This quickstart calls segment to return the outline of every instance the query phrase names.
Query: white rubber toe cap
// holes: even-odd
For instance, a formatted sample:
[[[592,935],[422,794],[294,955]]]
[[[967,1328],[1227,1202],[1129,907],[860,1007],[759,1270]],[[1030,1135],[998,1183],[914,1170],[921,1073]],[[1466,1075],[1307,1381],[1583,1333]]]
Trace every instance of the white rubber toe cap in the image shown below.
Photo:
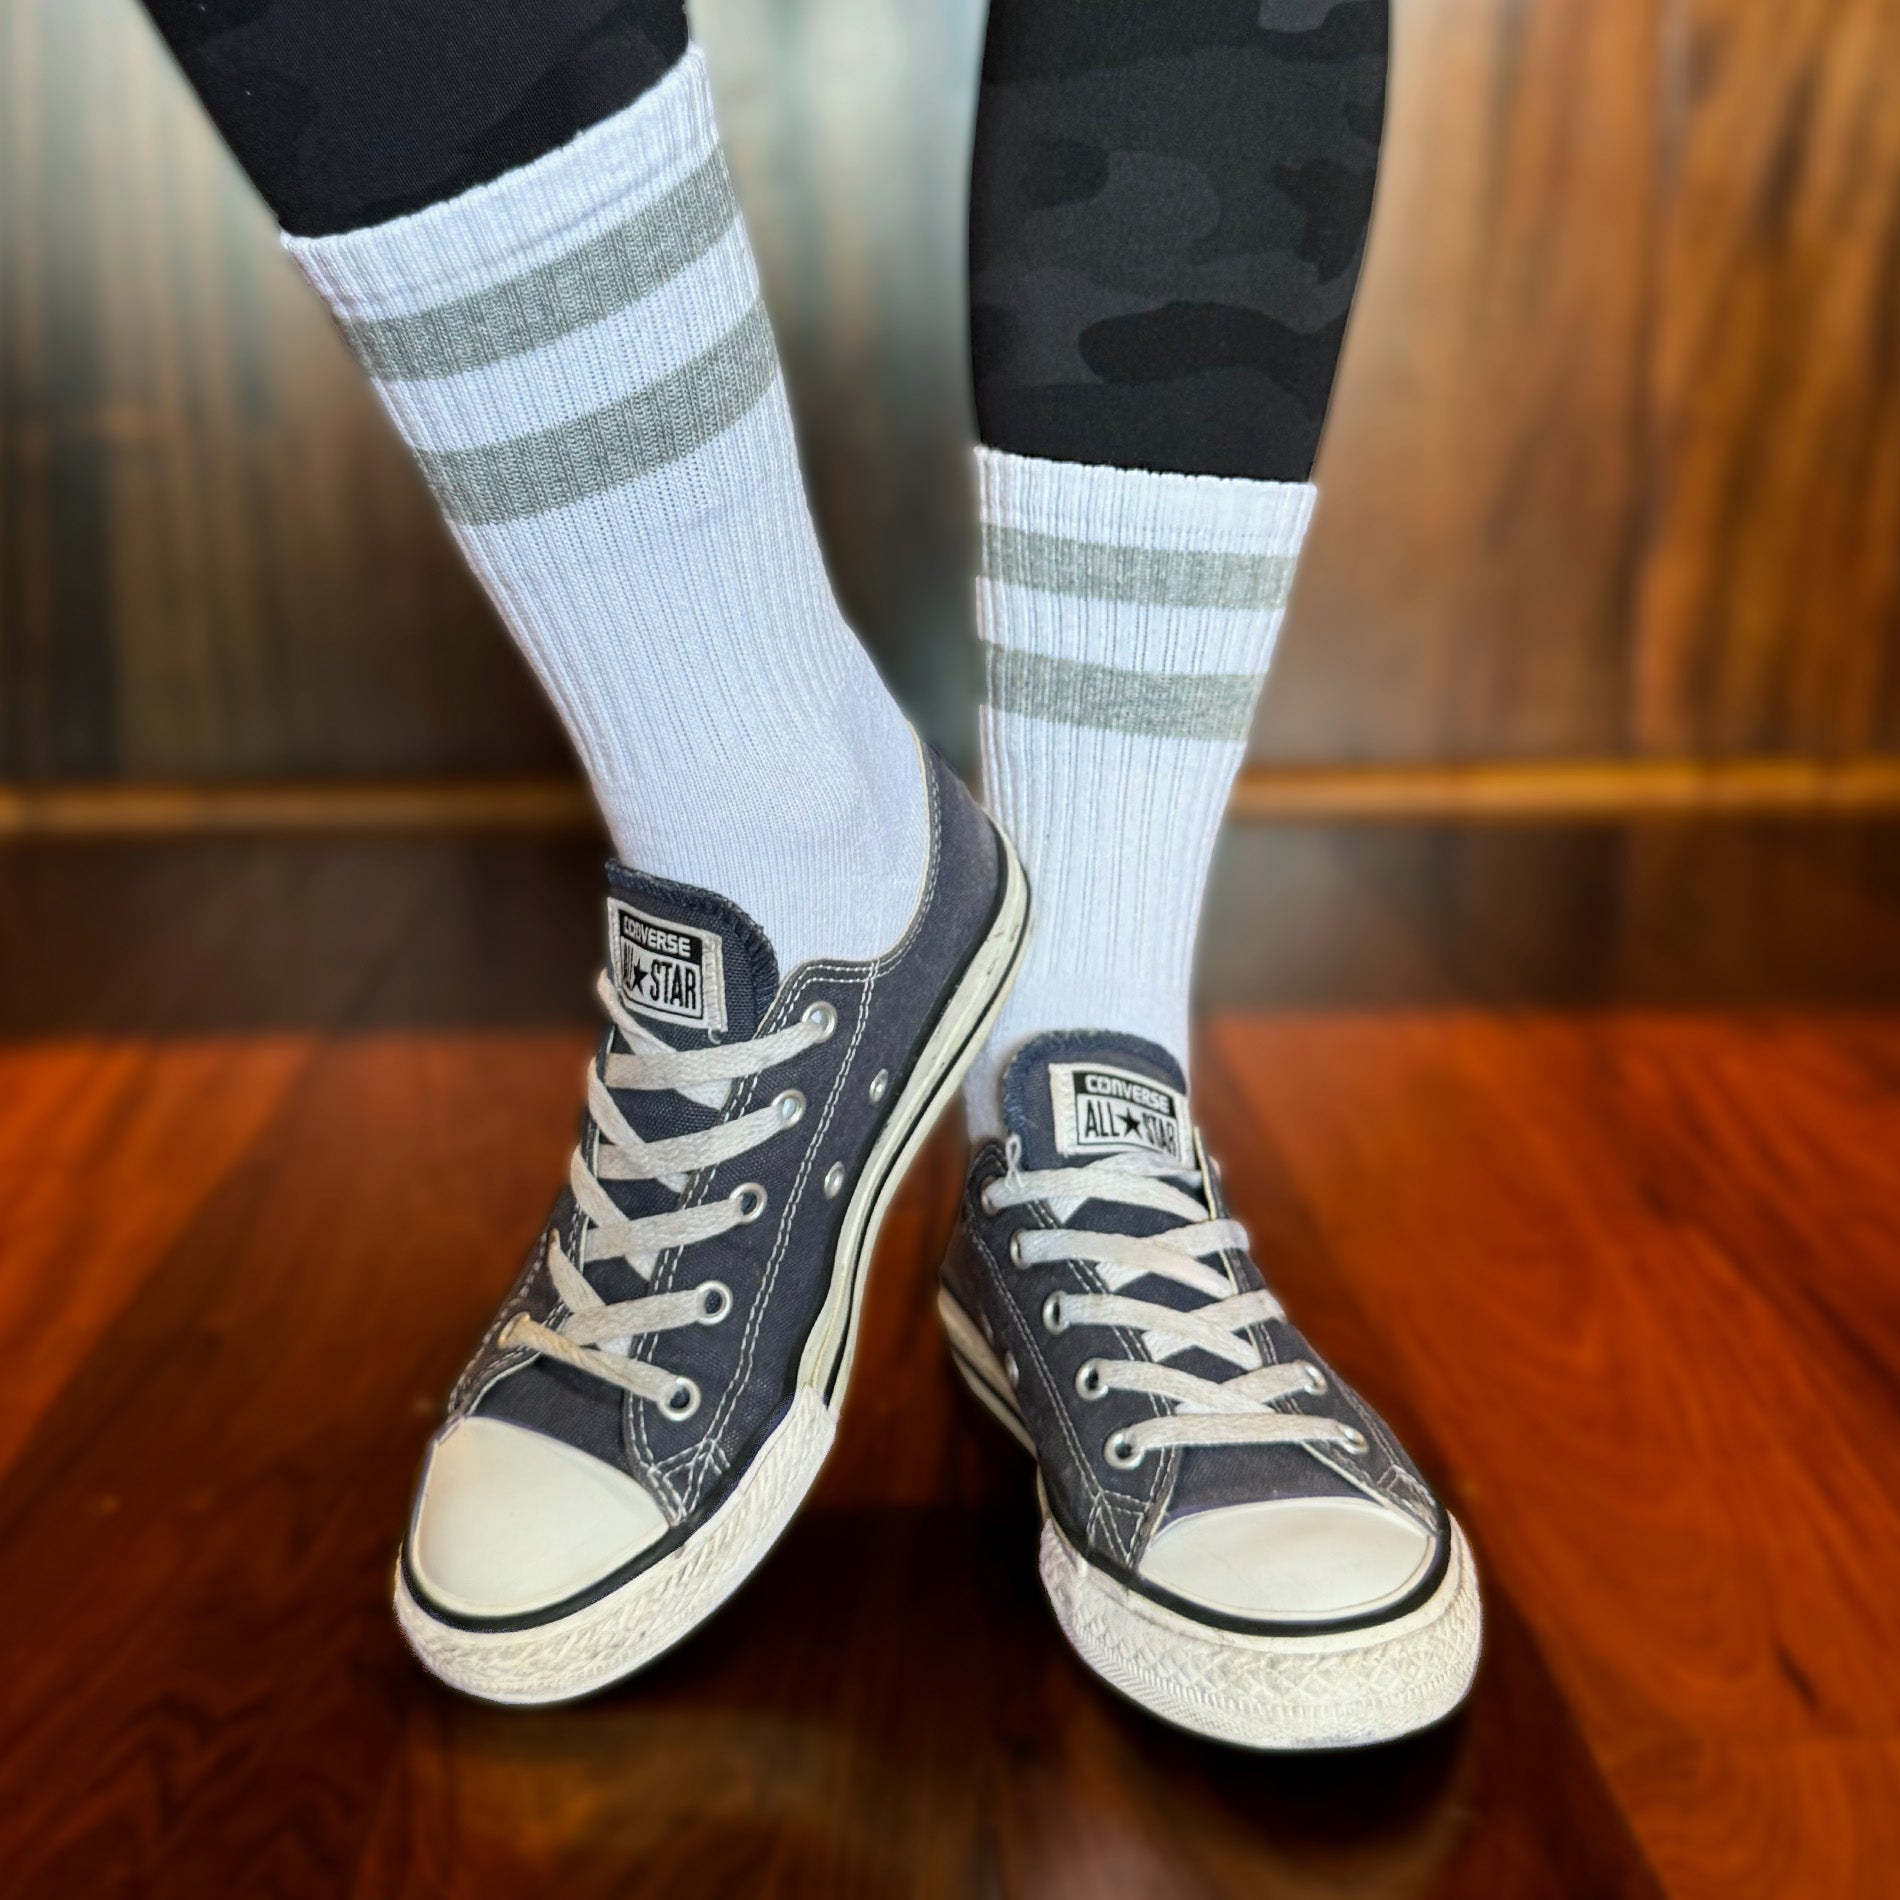
[[[1225,1615],[1245,1618],[1318,1621],[1371,1613],[1399,1600],[1422,1579],[1434,1555],[1434,1537],[1409,1516],[1365,1498],[1321,1497],[1257,1501],[1200,1512],[1163,1527],[1138,1564],[1142,1579],[1180,1598]]]
[[[412,1517],[409,1557],[418,1583],[442,1608],[471,1617],[521,1615],[550,1607],[614,1571],[663,1535],[668,1523],[656,1502],[631,1476],[566,1443],[505,1421],[472,1415],[453,1422],[433,1444]]]

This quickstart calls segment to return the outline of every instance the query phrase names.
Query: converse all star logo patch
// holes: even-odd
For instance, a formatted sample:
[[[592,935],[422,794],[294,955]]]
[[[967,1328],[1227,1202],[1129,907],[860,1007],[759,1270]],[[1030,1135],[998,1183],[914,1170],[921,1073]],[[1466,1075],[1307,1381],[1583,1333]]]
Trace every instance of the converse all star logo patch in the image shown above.
[[[1120,1150],[1143,1150],[1166,1156],[1186,1166],[1193,1162],[1192,1135],[1184,1096],[1135,1073],[1093,1064],[1052,1064],[1049,1071],[1057,1149],[1064,1156]]]
[[[715,933],[651,916],[617,899],[608,900],[610,968],[620,1002],[635,1012],[721,1034],[726,1026],[721,938]]]

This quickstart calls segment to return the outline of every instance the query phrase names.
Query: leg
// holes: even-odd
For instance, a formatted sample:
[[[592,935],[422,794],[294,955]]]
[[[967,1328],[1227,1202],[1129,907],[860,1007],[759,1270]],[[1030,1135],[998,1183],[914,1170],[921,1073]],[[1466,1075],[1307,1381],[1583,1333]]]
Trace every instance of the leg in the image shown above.
[[[820,954],[868,957],[894,941],[912,912],[925,855],[923,786],[911,732],[835,605],[807,508],[778,361],[681,0],[150,0],[154,17],[282,224],[291,255],[328,302],[437,496],[465,553],[562,716],[624,860],[648,872],[718,889],[763,926],[786,968]]]
[[[971,209],[972,349],[979,424],[983,570],[977,597],[988,688],[981,723],[986,793],[1031,870],[1039,922],[1001,1034],[968,1093],[977,1126],[996,1128],[994,1080],[1013,1040],[1071,1023],[1078,998],[1089,997],[1095,1023],[1149,1036],[1185,1065],[1191,953],[1207,866],[1313,501],[1309,481],[1367,231],[1384,103],[1386,0],[1196,0],[1158,8],[1130,0],[994,0],[985,50]]]
[[[154,0],[160,22],[280,219],[293,257],[331,306],[481,578],[566,720],[625,861],[608,868],[606,1036],[587,1075],[587,1114],[563,1194],[456,1391],[431,1449],[397,1571],[397,1616],[421,1658],[448,1682],[500,1701],[557,1701],[625,1676],[687,1634],[751,1573],[814,1483],[845,1393],[868,1259],[899,1179],[992,1021],[1022,938],[1027,893],[1012,854],[956,779],[922,752],[833,603],[803,493],[776,351],[717,138],[703,64],[673,0]]]
[[[1477,1655],[1479,1608],[1463,1539],[1377,1416],[1330,1375],[1267,1290],[1194,1131],[1187,1093],[1189,978],[1208,864],[1314,499],[1310,476],[1370,214],[1384,87],[1387,0],[993,0],[978,121],[971,240],[982,567],[977,596],[987,684],[981,727],[986,797],[1021,849],[1037,898],[1024,972],[965,1097],[979,1144],[941,1302],[957,1363],[981,1400],[1037,1455],[1046,1505],[1041,1574],[1064,1631],[1086,1661],[1133,1698],[1184,1727],[1252,1747],[1330,1746],[1383,1739],[1437,1719],[1465,1693]]]

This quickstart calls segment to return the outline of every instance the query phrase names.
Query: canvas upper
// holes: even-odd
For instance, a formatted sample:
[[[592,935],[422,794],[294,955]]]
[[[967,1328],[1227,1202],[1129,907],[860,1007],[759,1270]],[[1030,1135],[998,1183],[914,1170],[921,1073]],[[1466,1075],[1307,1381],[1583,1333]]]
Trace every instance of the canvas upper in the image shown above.
[[[927,767],[929,849],[916,910],[900,941],[871,962],[810,961],[782,976],[771,944],[749,917],[721,896],[612,864],[607,867],[607,977],[614,999],[642,1031],[675,1051],[736,1047],[830,1015],[832,1029],[783,1061],[699,1100],[672,1089],[612,1088],[611,1101],[641,1142],[661,1142],[718,1128],[765,1109],[777,1116],[768,1138],[741,1155],[675,1178],[601,1181],[622,1217],[720,1207],[737,1193],[757,1214],[719,1234],[663,1250],[647,1280],[625,1259],[587,1260],[582,1272],[595,1297],[611,1304],[706,1288],[707,1319],[633,1339],[626,1357],[690,1382],[698,1398],[687,1416],[522,1342],[523,1324],[558,1329],[569,1317],[549,1262],[554,1248],[580,1262],[589,1220],[572,1186],[562,1192],[520,1275],[451,1396],[447,1421],[433,1443],[402,1558],[405,1584],[433,1617],[456,1626],[508,1629],[570,1614],[681,1546],[714,1514],[789,1406],[829,1292],[843,1213],[939,1014],[999,912],[1006,872],[996,833],[946,766],[932,754]],[[592,1064],[597,1079],[629,1045],[617,1026],[605,1035]],[[583,1118],[579,1155],[594,1167],[603,1132],[592,1111]],[[817,1369],[823,1390],[838,1376],[835,1362]]]
[[[965,1354],[1001,1368],[1011,1409],[1035,1448],[1048,1512],[1084,1559],[1144,1595],[1211,1624],[1240,1629],[1351,1627],[1399,1616],[1428,1598],[1443,1576],[1451,1538],[1444,1510],[1382,1420],[1334,1374],[1269,1297],[1253,1303],[1265,1316],[1237,1329],[1274,1385],[1297,1387],[1258,1409],[1327,1422],[1310,1442],[1159,1445],[1130,1465],[1128,1431],[1143,1421],[1205,1413],[1214,1393],[1184,1400],[1151,1391],[1095,1390],[1103,1361],[1139,1361],[1218,1386],[1246,1369],[1153,1325],[1075,1323],[1072,1295],[1109,1295],[1187,1314],[1210,1306],[1210,1294],[1148,1272],[1131,1279],[1087,1258],[1023,1259],[1017,1235],[1083,1233],[1151,1239],[1183,1226],[1180,1214],[1089,1197],[992,1207],[996,1184],[1045,1171],[1114,1168],[1132,1157],[1196,1198],[1212,1223],[1232,1219],[1217,1176],[1191,1121],[1182,1072],[1166,1050],[1135,1037],[1099,1032],[1063,1032],[1038,1036],[1016,1054],[1003,1079],[1004,1140],[985,1143],[972,1158],[959,1231],[943,1268],[955,1346],[961,1318],[978,1329]],[[1229,1297],[1265,1291],[1259,1268],[1239,1237],[1204,1259]]]

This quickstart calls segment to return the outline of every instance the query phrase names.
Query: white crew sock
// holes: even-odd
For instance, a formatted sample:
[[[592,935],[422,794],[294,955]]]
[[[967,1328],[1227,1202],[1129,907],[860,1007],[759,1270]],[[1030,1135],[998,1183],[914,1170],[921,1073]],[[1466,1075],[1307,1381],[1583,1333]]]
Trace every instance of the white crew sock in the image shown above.
[[[695,46],[651,92],[557,151],[460,197],[380,226],[285,245],[334,312],[443,507],[460,544],[564,719],[624,860],[654,874],[713,889],[741,905],[767,932],[786,971],[813,955],[869,958],[897,939],[918,898],[926,845],[921,763],[911,731],[834,603],[805,499],[778,358],[717,135],[702,55]]]
[[[1164,1045],[1186,1066],[1192,952],[1212,852],[1315,497],[1311,485],[1151,473],[1046,461],[978,448],[981,568],[976,597],[987,684],[980,725],[985,802],[1020,851],[1032,889],[1032,917],[1024,967],[994,1033],[965,1085],[966,1108],[974,1134],[1000,1133],[999,1075],[1024,1040],[1050,1029],[1117,1029]]]

